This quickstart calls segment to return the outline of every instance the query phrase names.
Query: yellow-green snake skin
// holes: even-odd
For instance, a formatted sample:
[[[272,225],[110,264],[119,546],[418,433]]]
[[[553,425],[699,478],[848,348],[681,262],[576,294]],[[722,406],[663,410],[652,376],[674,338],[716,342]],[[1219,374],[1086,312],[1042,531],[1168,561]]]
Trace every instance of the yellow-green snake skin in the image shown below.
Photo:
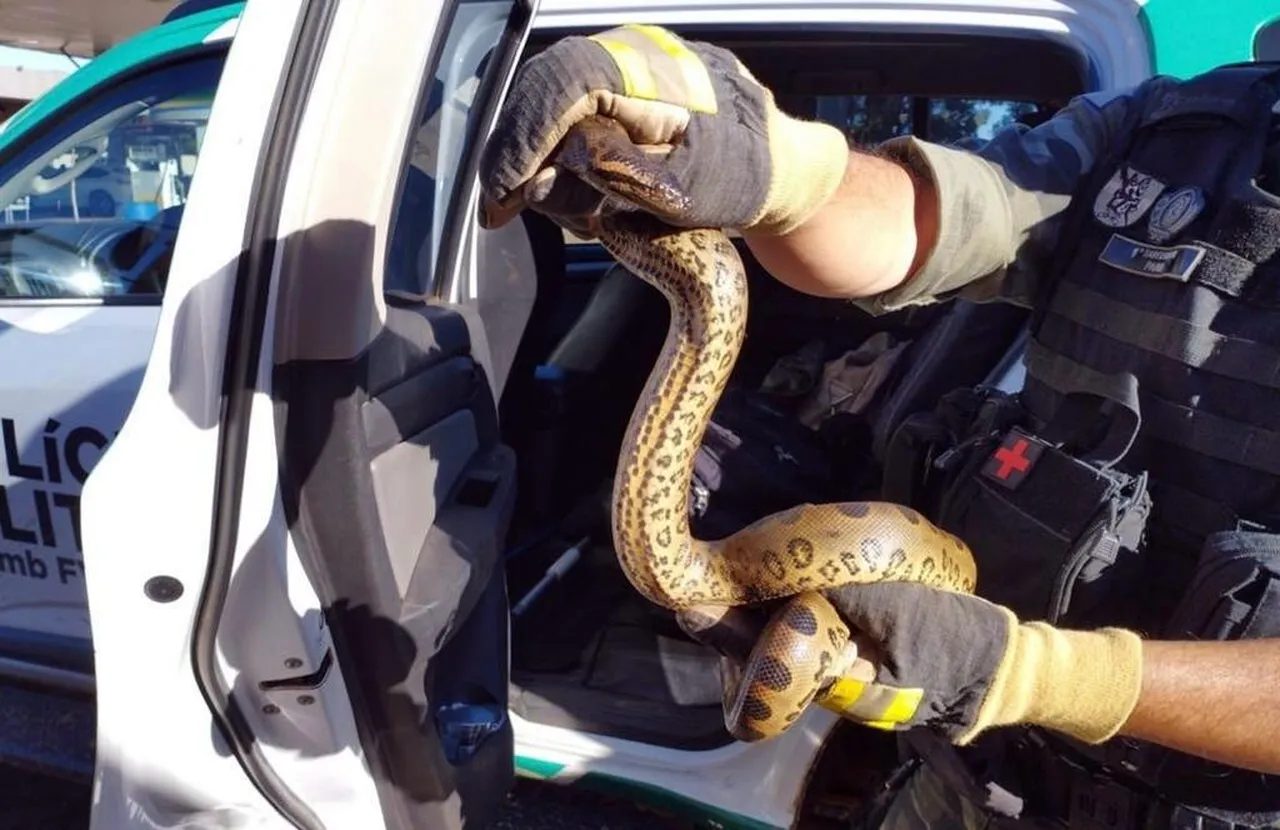
[[[844,671],[850,631],[820,590],[856,583],[911,581],[962,592],[972,592],[977,571],[969,548],[910,509],[889,503],[861,502],[801,505],[767,517],[721,540],[699,540],[690,535],[688,503],[695,453],[740,351],[747,317],[747,280],[741,258],[723,231],[710,229],[678,229],[643,214],[617,214],[596,227],[601,242],[616,259],[659,290],[669,302],[671,314],[666,340],[633,412],[619,456],[612,502],[612,536],[621,566],[635,588],[649,600],[676,611],[695,609],[712,616],[726,608],[781,600],[726,699],[726,726],[738,739],[757,740],[782,733]],[[614,122],[596,118],[576,126],[563,143],[557,162],[597,186],[623,193],[629,202],[669,215],[679,211],[679,190],[657,176]]]

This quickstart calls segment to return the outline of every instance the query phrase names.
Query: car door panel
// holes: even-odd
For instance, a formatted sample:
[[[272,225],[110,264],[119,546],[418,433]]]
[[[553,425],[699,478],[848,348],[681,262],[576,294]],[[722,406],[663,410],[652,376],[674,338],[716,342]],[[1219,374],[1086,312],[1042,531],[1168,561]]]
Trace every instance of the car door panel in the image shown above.
[[[298,0],[298,23],[257,159],[234,172],[257,169],[250,189],[222,193],[223,220],[245,228],[238,255],[218,255],[193,274],[199,237],[182,236],[175,254],[174,280],[137,404],[98,480],[92,516],[99,546],[124,537],[124,518],[147,522],[118,496],[123,485],[165,507],[146,530],[150,551],[167,550],[165,566],[148,556],[146,570],[100,575],[90,597],[112,613],[104,627],[110,672],[138,669],[169,696],[160,706],[145,685],[131,701],[116,678],[109,685],[110,711],[96,820],[103,826],[237,822],[253,826],[435,828],[478,826],[494,815],[513,776],[513,739],[506,712],[508,615],[501,546],[514,501],[514,454],[499,443],[491,381],[477,356],[489,353],[471,311],[422,296],[387,296],[387,249],[410,166],[437,218],[406,244],[435,273],[457,272],[478,143],[527,31],[534,4],[509,0]],[[200,171],[190,216],[216,207],[218,179]],[[125,648],[150,624],[167,670]],[[249,4],[240,33],[265,38],[271,3]],[[200,456],[193,467],[140,483],[137,472]],[[180,735],[183,752],[162,769],[158,748],[164,735]],[[161,422],[169,445],[144,445],[140,424]],[[235,55],[227,75],[244,84]]]
[[[286,510],[309,573],[334,602],[327,610],[327,622],[359,710],[364,708],[387,786],[413,815],[414,826],[440,826],[454,809],[448,795],[483,789],[511,775],[511,731],[506,719],[505,588],[498,560],[514,500],[514,455],[497,441],[495,408],[485,375],[470,355],[469,331],[460,315],[442,306],[418,304],[387,306],[384,327],[362,356],[348,361],[292,361],[277,368],[273,385],[284,412],[284,490]],[[473,821],[475,807],[451,816]]]
[[[411,222],[392,230],[396,254],[380,265],[376,221],[352,222],[351,190],[358,171],[317,162],[306,179],[307,211],[333,217],[305,221],[296,237],[286,241],[276,329],[267,335],[275,351],[270,383],[281,447],[280,474],[285,516],[303,569],[316,592],[387,827],[478,827],[493,817],[513,776],[513,734],[507,715],[507,603],[501,550],[514,502],[514,453],[500,443],[491,380],[478,355],[487,352],[471,311],[406,289],[431,282],[394,271],[407,263],[451,271],[464,221]],[[387,187],[385,168],[369,170],[369,185],[393,194],[410,215],[455,214],[473,179],[473,150],[493,101],[465,90],[501,88],[532,10],[504,0],[464,0],[447,5],[441,20],[435,74],[423,84],[424,104],[404,136],[369,135],[389,163],[392,141],[413,141],[408,157],[394,158],[396,175],[412,178],[396,192]],[[383,207],[369,199],[369,211],[377,216]]]

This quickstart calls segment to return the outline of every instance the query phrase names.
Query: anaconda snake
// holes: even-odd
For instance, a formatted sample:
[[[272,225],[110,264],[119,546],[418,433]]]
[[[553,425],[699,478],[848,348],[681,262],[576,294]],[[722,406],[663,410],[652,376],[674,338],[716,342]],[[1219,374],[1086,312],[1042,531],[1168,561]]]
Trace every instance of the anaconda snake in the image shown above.
[[[607,216],[595,229],[603,245],[615,258],[664,294],[672,309],[666,340],[632,415],[620,453],[612,501],[613,541],[622,567],[635,588],[652,602],[685,613],[694,608],[713,617],[726,608],[784,600],[762,632],[725,702],[726,728],[739,739],[756,740],[782,733],[850,665],[850,631],[820,590],[854,583],[912,581],[958,591],[973,591],[976,569],[968,547],[908,508],[885,503],[806,504],[766,517],[722,540],[693,539],[687,514],[694,455],[737,358],[744,336],[747,308],[747,277],[735,248],[721,230],[676,228],[634,211]],[[617,122],[592,117],[570,131],[557,155],[556,164],[627,203],[663,215],[678,214],[684,198],[676,185],[629,141]]]

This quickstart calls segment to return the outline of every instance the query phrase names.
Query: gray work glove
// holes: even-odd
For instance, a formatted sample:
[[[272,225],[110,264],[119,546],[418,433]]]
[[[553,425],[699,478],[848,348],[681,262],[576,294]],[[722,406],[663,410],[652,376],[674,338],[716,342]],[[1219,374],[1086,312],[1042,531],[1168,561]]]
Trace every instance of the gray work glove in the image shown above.
[[[778,109],[770,92],[758,83],[730,51],[708,44],[683,40],[664,28],[637,25],[617,28],[588,37],[568,37],[550,46],[522,66],[482,154],[480,175],[485,194],[481,223],[490,228],[502,225],[526,205],[552,216],[580,216],[599,208],[600,195],[569,174],[547,166],[558,144],[572,126],[587,116],[602,115],[619,121],[635,145],[664,158],[663,165],[688,200],[681,214],[660,217],[683,227],[727,228],[777,234],[786,233],[805,221],[832,195],[843,177],[848,151],[844,135],[832,126],[790,118]]]
[[[987,728],[1017,723],[1037,724],[1098,744],[1114,736],[1132,712],[1142,683],[1142,644],[1134,633],[1116,628],[1089,632],[1061,630],[1045,623],[1020,623],[1010,610],[974,596],[904,582],[848,586],[825,593],[853,630],[861,658],[875,666],[875,678],[867,682],[842,677],[824,706],[867,724],[888,730],[930,725],[958,744],[966,744]]]

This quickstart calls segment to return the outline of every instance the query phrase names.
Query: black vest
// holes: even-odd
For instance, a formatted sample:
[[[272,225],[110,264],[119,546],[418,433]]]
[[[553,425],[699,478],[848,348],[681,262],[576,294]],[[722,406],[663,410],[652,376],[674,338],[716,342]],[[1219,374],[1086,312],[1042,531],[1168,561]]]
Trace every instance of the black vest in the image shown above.
[[[1137,438],[1120,459],[1119,468],[1150,474],[1155,525],[1195,548],[1208,533],[1235,528],[1240,521],[1271,527],[1280,513],[1280,256],[1280,199],[1254,185],[1268,143],[1276,138],[1272,125],[1278,70],[1270,66],[1224,67],[1151,97],[1120,156],[1101,166],[1076,210],[1075,230],[1061,247],[1066,266],[1038,316],[1027,356],[1028,378],[1022,399],[1039,424],[1052,423],[1066,395],[1084,392],[1109,402],[1114,418],[1111,448],[1121,447],[1133,422]]]
[[[1012,607],[1023,619],[1046,619],[1070,626],[1126,625],[1153,637],[1211,639],[1280,635],[1280,435],[1280,199],[1255,185],[1268,146],[1280,140],[1273,108],[1280,97],[1280,66],[1256,65],[1225,67],[1183,83],[1161,86],[1131,118],[1121,146],[1099,163],[1068,209],[1054,273],[1037,302],[1026,359],[1027,381],[1017,400],[963,399],[980,426],[951,432],[960,445],[932,466],[951,464],[934,513],[940,524],[969,541],[978,561],[979,594]],[[1180,826],[1188,820],[1179,803],[1242,826],[1280,826],[1280,780],[1220,766],[1124,738],[1091,748],[1037,730],[996,730],[965,754],[1020,780],[1028,804],[1079,826]],[[1079,811],[1122,816],[1112,824]],[[1123,792],[1119,808],[1103,792]]]

